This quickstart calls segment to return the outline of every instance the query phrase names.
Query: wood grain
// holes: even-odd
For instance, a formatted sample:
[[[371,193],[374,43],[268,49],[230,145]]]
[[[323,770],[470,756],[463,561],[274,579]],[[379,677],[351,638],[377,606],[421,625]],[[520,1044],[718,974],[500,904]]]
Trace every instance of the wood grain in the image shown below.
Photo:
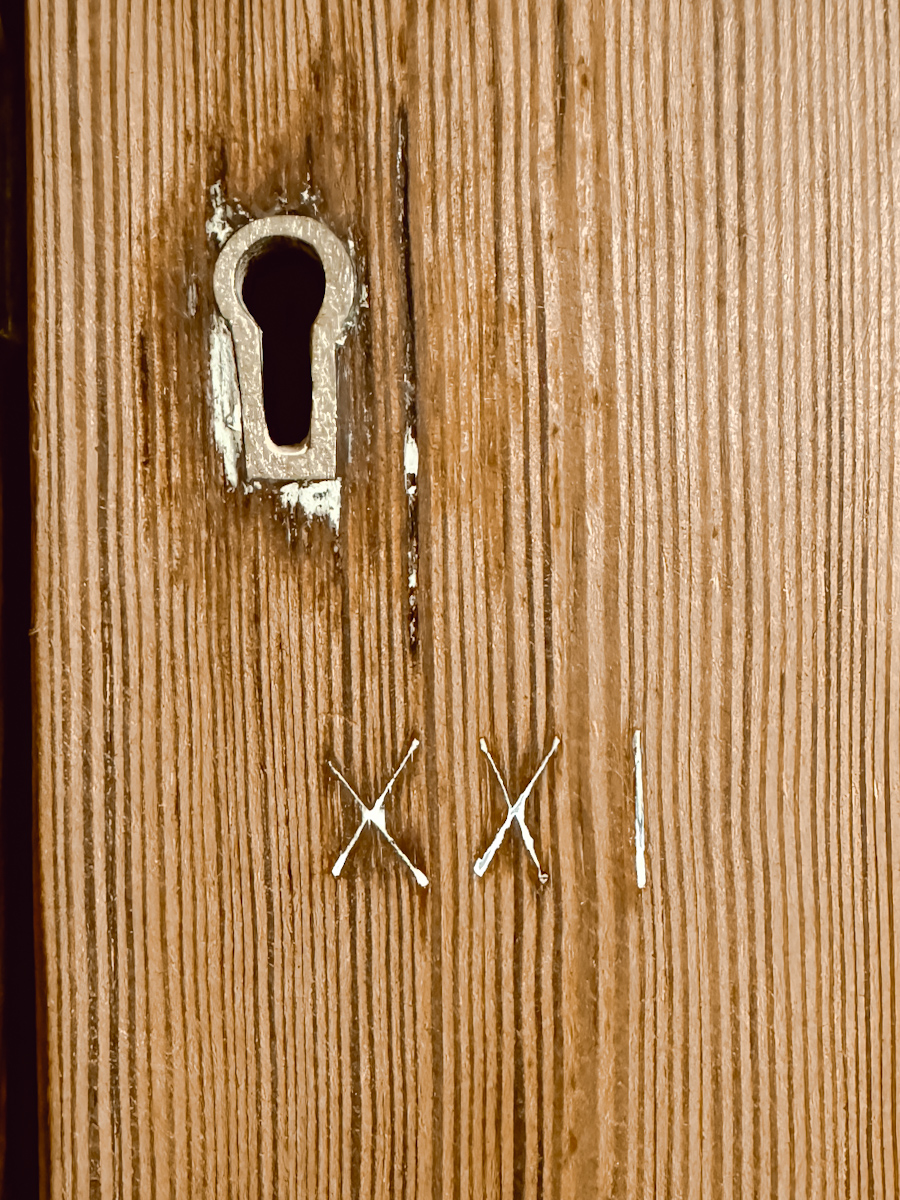
[[[639,1197],[891,1197],[898,1191],[895,924],[900,775],[897,531],[900,17],[867,0],[814,3],[524,0],[215,3],[211,0],[30,0],[36,579],[36,743],[47,1024],[48,1192],[54,1196]],[[207,342],[212,312],[208,188],[217,180],[251,212],[308,211],[307,179],[330,226],[355,243],[369,304],[340,356],[344,506],[339,535],[285,514],[271,495],[228,491],[211,438]],[[423,747],[389,803],[389,827],[432,882],[423,892],[378,838],[363,838],[339,881],[329,870],[358,819],[325,768],[331,758],[366,796],[379,791],[415,733]],[[517,792],[557,734],[563,744],[528,809],[549,882],[543,889],[514,830],[482,881],[472,869],[506,812],[478,745],[483,735]],[[649,882],[635,886],[631,742],[643,730]],[[417,503],[404,493],[403,442],[411,422],[421,449]]]

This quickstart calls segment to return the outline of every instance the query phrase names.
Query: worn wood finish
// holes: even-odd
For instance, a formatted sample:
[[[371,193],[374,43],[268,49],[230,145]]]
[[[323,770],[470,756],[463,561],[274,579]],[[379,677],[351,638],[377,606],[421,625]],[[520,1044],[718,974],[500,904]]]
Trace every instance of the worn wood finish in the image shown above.
[[[33,145],[37,750],[47,1018],[50,1192],[55,1196],[635,1197],[886,1196],[898,1191],[895,951],[900,770],[897,536],[900,24],[895,8],[857,0],[701,4],[560,2],[219,4],[30,1]],[[214,248],[203,232],[214,180],[256,212],[303,207],[308,173],[330,224],[356,244],[369,304],[341,355],[345,484],[340,536],[285,515],[270,495],[228,492],[210,435],[207,350]],[[329,870],[358,817],[325,768],[332,757],[367,796],[377,794],[415,732],[423,746],[389,803],[389,827],[432,881],[421,891],[387,847],[366,835],[337,882]],[[543,889],[514,829],[482,881],[471,870],[506,811],[477,743],[484,735],[514,787],[525,782],[556,733],[563,745],[528,807],[549,882]],[[649,882],[635,887],[631,735],[643,730]],[[418,498],[404,494],[403,442],[411,420],[421,453]]]
[[[897,1192],[896,927],[898,786],[897,395],[900,18],[892,6],[799,4],[745,11],[636,9],[610,22],[609,125],[617,145],[610,172],[613,217],[620,438],[628,481],[621,492],[629,569],[620,618],[630,626],[628,686],[632,713],[646,724],[650,761],[653,901],[628,920],[630,1012],[654,1012],[633,1034],[616,1074],[627,1079],[631,1136],[622,1143],[627,1186],[702,1195],[894,1196]]]

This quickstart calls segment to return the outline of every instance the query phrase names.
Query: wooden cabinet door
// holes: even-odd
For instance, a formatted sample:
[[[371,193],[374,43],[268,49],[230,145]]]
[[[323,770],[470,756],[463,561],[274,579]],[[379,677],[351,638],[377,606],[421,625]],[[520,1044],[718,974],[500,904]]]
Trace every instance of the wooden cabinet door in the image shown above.
[[[29,0],[35,581],[34,664],[48,1194],[57,1197],[495,1198],[889,1196],[897,1195],[896,837],[900,838],[900,597],[897,382],[900,347],[900,24],[895,7],[856,0],[668,3],[663,0],[242,0]],[[278,212],[318,217],[353,256],[357,312],[338,353],[338,496],[245,483],[227,421],[230,351],[213,296],[213,267],[230,228]],[[336,770],[370,807],[415,740],[419,745],[336,876],[338,857],[364,817]],[[482,876],[473,869],[504,823],[508,833]],[[513,806],[558,738],[558,747],[520,807]]]

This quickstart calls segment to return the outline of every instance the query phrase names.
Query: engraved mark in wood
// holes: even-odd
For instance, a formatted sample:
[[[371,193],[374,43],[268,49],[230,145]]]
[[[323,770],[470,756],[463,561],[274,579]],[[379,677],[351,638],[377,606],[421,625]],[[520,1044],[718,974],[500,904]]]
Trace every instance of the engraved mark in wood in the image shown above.
[[[474,869],[477,876],[483,876],[504,839],[507,831],[515,821],[519,826],[526,849],[537,867],[540,882],[545,883],[549,877],[541,868],[537,855],[533,837],[524,818],[524,807],[539,778],[546,768],[549,761],[560,745],[560,738],[554,737],[552,745],[529,782],[513,804],[507,788],[483,737],[480,741],[480,747],[487,758],[499,784],[507,804],[507,814],[505,819],[485,853],[475,862]]]
[[[347,790],[358,806],[362,815],[357,829],[335,863],[332,872],[335,877],[339,877],[349,855],[367,825],[371,825],[375,827],[410,871],[420,887],[428,887],[428,880],[424,873],[415,866],[387,830],[384,809],[386,799],[391,792],[395,782],[419,745],[418,739],[414,738],[402,761],[377,799],[371,807],[367,807],[358,794],[335,765],[329,761],[328,766],[334,776]]]
[[[638,888],[643,889],[646,883],[645,831],[644,808],[643,765],[641,730],[635,730],[633,737],[635,804],[635,859],[637,882]]]

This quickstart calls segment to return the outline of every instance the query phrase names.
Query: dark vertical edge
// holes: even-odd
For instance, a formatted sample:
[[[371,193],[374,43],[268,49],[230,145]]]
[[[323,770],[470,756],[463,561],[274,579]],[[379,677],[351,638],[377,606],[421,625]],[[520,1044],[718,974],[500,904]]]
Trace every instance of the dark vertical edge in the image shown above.
[[[0,0],[0,571],[0,823],[0,1155],[0,1194],[4,1199],[38,1194],[39,1154],[37,1025],[33,837],[30,677],[31,488],[29,443],[28,332],[27,141],[24,5],[11,0]],[[37,958],[38,975],[43,978],[41,959]]]
[[[397,134],[395,187],[401,263],[404,285],[400,294],[403,347],[403,390],[405,405],[406,435],[418,446],[418,387],[412,257],[409,204],[409,127],[407,110],[404,103],[398,107],[396,119]],[[404,485],[407,496],[408,638],[410,654],[416,655],[419,640],[418,591],[419,586],[418,563],[419,545],[418,470],[415,475],[407,474],[404,455]]]

